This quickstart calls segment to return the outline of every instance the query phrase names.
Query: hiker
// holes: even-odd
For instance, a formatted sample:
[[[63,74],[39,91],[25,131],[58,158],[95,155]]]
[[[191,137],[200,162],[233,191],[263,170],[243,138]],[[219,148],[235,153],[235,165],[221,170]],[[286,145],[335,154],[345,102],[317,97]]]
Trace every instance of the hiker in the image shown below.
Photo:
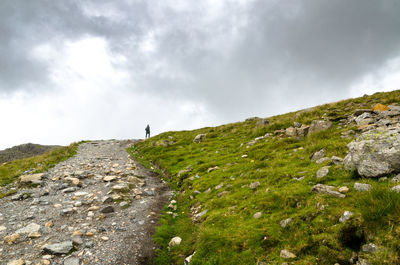
[[[148,138],[150,138],[150,127],[148,124],[145,129],[146,134],[145,136],[146,140]]]

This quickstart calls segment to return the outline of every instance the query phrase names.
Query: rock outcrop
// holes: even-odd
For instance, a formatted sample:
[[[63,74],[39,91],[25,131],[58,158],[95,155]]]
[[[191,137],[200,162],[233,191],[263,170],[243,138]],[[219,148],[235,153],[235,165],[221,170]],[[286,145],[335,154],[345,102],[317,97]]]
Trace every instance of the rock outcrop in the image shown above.
[[[379,129],[368,131],[362,134],[354,141],[348,144],[349,152],[344,161],[346,168],[350,170],[357,170],[358,174],[365,177],[377,177],[392,173],[400,173],[400,128],[393,128],[391,129]]]

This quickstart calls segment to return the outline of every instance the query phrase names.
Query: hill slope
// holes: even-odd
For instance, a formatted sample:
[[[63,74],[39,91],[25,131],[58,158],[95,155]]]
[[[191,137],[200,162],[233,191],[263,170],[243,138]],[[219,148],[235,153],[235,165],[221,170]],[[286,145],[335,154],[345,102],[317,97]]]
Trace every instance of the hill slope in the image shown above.
[[[29,143],[25,144],[24,144],[5,149],[6,150],[0,150],[0,164],[18,159],[26,158],[34,156],[43,154],[55,148],[60,147],[61,146],[49,146],[36,144]]]
[[[400,90],[387,93],[381,93],[319,106],[314,108],[263,119],[254,118],[241,122],[191,131],[167,132],[137,144],[130,150],[131,154],[146,164],[161,168],[165,178],[176,191],[175,201],[166,208],[155,238],[159,245],[157,264],[182,264],[184,259],[193,254],[190,264],[280,264],[285,261],[291,264],[362,264],[400,264],[400,194],[389,189],[397,184],[390,180],[395,173],[386,174],[384,178],[363,178],[355,171],[345,169],[341,159],[349,153],[347,145],[363,132],[379,127],[397,127],[399,116],[391,116],[388,124],[378,125],[385,122],[378,112],[372,112],[371,108],[378,103],[387,105],[400,103]],[[369,184],[373,188],[369,191],[357,191],[359,185],[354,183]],[[183,240],[180,244],[168,247],[171,239],[178,236]],[[198,134],[206,134],[197,138],[198,142],[193,141]],[[361,113],[365,119],[357,120]]]

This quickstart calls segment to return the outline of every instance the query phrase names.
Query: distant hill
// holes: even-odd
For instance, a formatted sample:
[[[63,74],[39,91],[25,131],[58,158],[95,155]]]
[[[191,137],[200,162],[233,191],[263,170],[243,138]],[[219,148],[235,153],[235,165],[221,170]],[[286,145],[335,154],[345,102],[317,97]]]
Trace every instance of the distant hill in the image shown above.
[[[3,163],[12,161],[18,159],[26,158],[46,153],[55,148],[59,147],[61,146],[51,146],[28,143],[24,144],[5,149],[0,151],[0,164]]]

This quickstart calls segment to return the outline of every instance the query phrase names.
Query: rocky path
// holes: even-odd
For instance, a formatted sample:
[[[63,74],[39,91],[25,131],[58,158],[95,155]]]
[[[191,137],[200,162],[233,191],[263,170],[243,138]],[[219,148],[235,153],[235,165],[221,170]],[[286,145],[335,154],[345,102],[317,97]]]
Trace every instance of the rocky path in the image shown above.
[[[90,264],[141,264],[150,261],[155,250],[151,238],[158,215],[170,196],[167,185],[152,173],[131,159],[125,150],[130,142],[111,140],[84,143],[80,145],[78,153],[75,157],[59,164],[46,173],[21,177],[19,185],[25,188],[18,188],[15,195],[6,197],[0,200],[0,240],[0,264],[62,264],[67,265]],[[32,187],[32,183],[39,186]]]

